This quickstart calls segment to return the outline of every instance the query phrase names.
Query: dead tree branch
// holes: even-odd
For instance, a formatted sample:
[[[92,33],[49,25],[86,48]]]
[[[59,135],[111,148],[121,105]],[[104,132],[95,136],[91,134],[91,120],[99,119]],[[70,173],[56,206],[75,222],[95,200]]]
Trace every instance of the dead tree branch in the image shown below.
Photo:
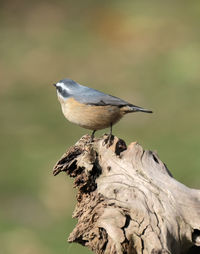
[[[78,223],[69,237],[68,242],[77,242],[88,247],[96,253],[119,254],[125,253],[130,254],[154,254],[165,253],[167,254],[200,253],[200,190],[191,189],[182,184],[174,179],[164,163],[159,158],[155,152],[145,151],[137,142],[131,143],[127,148],[124,141],[115,137],[113,145],[109,147],[105,144],[106,135],[100,139],[95,139],[94,143],[89,143],[90,137],[86,135],[81,138],[76,144],[67,151],[57,163],[54,169],[54,176],[62,171],[75,179],[74,183],[78,190],[77,199],[77,204],[73,216],[78,219]]]

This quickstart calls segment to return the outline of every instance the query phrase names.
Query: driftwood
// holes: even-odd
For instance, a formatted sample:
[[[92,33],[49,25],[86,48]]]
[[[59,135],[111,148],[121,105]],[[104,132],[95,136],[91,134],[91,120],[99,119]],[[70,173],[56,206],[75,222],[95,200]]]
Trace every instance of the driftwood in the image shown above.
[[[87,135],[81,138],[76,144],[67,151],[57,163],[54,169],[54,176],[63,170],[71,177],[75,178],[74,183],[78,190],[77,199],[77,204],[73,216],[78,219],[78,223],[69,237],[68,242],[77,242],[88,247],[95,253],[106,253],[110,254],[119,253],[135,254],[136,253],[151,254],[166,253],[176,254],[189,253],[200,253],[200,190],[191,189],[180,183],[174,179],[164,163],[159,158],[156,152],[146,151],[136,142],[132,143],[127,147],[123,140],[113,137],[113,144],[109,148],[105,143],[106,136],[100,139],[96,139],[90,144],[90,137]]]

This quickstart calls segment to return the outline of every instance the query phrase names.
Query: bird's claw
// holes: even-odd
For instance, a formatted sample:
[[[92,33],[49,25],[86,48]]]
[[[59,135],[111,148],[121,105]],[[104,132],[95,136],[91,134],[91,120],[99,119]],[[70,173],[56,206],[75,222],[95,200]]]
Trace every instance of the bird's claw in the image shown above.
[[[103,141],[103,145],[107,145],[107,149],[108,147],[109,149],[110,145],[111,147],[114,141],[114,136],[111,134],[109,134],[107,138]]]

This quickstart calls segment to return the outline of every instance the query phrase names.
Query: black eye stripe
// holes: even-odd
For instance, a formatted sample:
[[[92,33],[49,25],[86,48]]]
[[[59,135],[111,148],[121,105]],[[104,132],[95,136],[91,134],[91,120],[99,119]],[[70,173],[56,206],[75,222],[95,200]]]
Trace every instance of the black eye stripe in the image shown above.
[[[66,90],[59,86],[58,88],[57,86],[57,89],[62,96],[64,97],[68,97],[69,95]]]
[[[62,87],[58,86],[60,87],[57,87],[57,89],[61,94],[63,90]]]

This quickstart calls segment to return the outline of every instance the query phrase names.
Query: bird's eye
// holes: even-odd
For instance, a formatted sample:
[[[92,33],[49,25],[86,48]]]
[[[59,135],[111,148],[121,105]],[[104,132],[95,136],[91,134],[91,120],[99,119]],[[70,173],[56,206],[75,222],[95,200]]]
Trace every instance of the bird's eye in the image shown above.
[[[68,93],[67,93],[66,89],[62,88],[64,87],[58,86],[56,88],[58,92],[61,96],[65,98],[66,97],[68,97]]]
[[[62,87],[58,86],[60,87],[57,87],[57,89],[61,94],[62,92]]]

